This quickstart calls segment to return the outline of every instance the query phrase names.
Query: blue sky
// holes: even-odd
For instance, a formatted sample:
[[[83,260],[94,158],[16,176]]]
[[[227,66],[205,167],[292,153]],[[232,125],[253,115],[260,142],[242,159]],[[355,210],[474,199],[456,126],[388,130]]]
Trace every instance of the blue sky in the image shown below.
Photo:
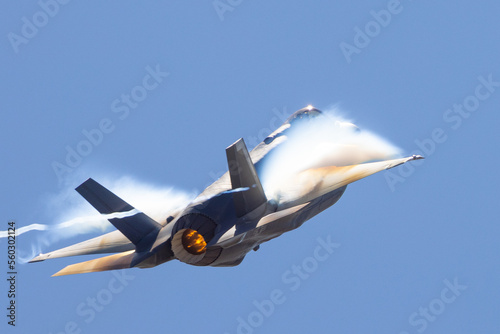
[[[306,332],[373,333],[498,333],[500,329],[499,244],[498,197],[498,163],[500,83],[499,3],[495,1],[430,2],[425,0],[334,2],[220,0],[199,2],[171,1],[165,3],[125,1],[89,2],[42,0],[38,2],[8,2],[0,14],[1,53],[0,82],[2,177],[0,230],[5,230],[10,219],[19,227],[35,223],[56,225],[66,206],[74,205],[75,198],[61,197],[89,177],[117,179],[126,175],[138,181],[190,193],[201,191],[226,169],[225,148],[242,136],[250,144],[272,131],[289,114],[309,104],[325,110],[336,104],[361,127],[383,135],[407,153],[425,153],[426,161],[378,174],[351,185],[337,204],[297,229],[261,246],[260,251],[250,253],[240,266],[232,268],[193,267],[174,261],[152,269],[101,273],[50,278],[53,273],[84,258],[70,258],[17,266],[17,327],[8,326],[2,313],[1,333],[102,333],[115,332],[302,333]],[[43,232],[32,231],[17,238],[17,247],[25,253]],[[44,252],[72,244],[97,235],[93,233],[56,241]],[[329,240],[336,245],[321,262],[314,257],[315,250]],[[7,277],[6,240],[1,238],[2,274]],[[5,314],[9,300],[2,291],[1,308]],[[84,152],[86,156],[67,158],[72,150]],[[93,133],[94,144],[81,144]],[[298,275],[296,267],[310,270]],[[67,166],[56,174],[54,166]],[[9,290],[4,278],[1,291]]]

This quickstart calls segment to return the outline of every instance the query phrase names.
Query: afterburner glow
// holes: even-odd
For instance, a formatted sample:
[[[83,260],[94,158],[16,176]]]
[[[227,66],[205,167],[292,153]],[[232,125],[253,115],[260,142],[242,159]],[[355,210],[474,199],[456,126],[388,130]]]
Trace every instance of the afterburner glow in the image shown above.
[[[182,236],[182,243],[184,247],[190,254],[197,255],[205,253],[207,244],[204,238],[201,234],[194,230],[190,229],[186,229]]]

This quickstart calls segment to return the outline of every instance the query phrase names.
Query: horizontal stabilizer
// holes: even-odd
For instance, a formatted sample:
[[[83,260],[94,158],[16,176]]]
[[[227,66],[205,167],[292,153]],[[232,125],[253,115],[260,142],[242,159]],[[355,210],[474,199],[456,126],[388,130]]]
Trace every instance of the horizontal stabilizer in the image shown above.
[[[240,139],[226,149],[227,158],[232,188],[234,190],[242,190],[233,192],[233,197],[237,216],[241,217],[252,211],[267,201],[264,191],[254,166],[251,160],[247,149],[243,139]]]
[[[101,236],[100,236],[66,247],[44,254],[40,254],[28,262],[31,262],[29,263],[43,261],[49,259],[83,255],[109,253],[117,253],[135,249],[134,245],[119,231],[114,231]]]
[[[129,268],[131,267],[131,263],[134,256],[134,251],[129,251],[117,254],[116,254],[75,264],[66,267],[58,272],[51,276],[59,276],[77,274],[113,270]]]
[[[145,214],[139,211],[107,189],[92,179],[87,180],[75,189],[83,197],[97,210],[102,214],[114,214],[122,213],[115,218],[109,218],[110,223],[112,224],[135,245],[137,246],[144,240],[144,244],[149,244],[150,239],[155,237],[162,226]]]

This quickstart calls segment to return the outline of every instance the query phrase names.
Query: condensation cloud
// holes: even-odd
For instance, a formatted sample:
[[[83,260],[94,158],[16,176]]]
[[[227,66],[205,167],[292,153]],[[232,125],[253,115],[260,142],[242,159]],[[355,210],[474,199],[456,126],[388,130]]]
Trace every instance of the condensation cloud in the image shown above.
[[[400,149],[382,137],[366,129],[360,129],[349,120],[342,116],[338,110],[334,109],[324,113],[320,116],[310,120],[304,119],[297,122],[284,134],[287,138],[269,158],[264,165],[261,174],[261,179],[268,198],[273,198],[283,182],[289,182],[293,175],[310,168],[315,168],[331,166],[345,166],[400,157],[402,153]]]

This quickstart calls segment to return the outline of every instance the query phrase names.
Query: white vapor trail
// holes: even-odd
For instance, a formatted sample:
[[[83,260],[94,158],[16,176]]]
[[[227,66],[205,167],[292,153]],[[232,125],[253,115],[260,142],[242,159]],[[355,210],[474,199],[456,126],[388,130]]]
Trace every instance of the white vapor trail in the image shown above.
[[[98,216],[78,217],[55,225],[39,224],[36,223],[16,229],[15,235],[18,236],[30,231],[38,231],[55,230],[74,227],[79,224],[86,224],[94,222],[98,223],[105,220],[116,218],[123,218],[135,215],[141,212],[136,209],[125,212],[117,212]],[[0,238],[6,238],[8,235],[8,231],[0,231]]]
[[[18,236],[27,232],[35,230],[42,231],[47,230],[51,228],[51,226],[42,224],[33,224],[19,228],[15,230],[15,235]],[[7,231],[0,231],[0,238],[5,238],[9,235]]]

